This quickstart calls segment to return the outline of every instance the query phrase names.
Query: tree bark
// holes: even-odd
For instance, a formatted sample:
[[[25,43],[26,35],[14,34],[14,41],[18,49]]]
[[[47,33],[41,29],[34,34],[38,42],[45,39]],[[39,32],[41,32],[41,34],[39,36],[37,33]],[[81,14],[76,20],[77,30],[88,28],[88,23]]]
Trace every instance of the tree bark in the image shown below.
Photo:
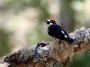
[[[73,56],[79,53],[79,54],[82,53],[87,50],[90,49],[90,28],[86,29],[87,28],[83,28],[79,29],[70,34],[70,36],[74,39],[74,43],[70,44],[72,43],[68,43],[66,42],[61,40],[55,39],[52,41],[46,41],[40,42],[36,44],[36,47],[22,49],[16,52],[6,56],[2,58],[0,58],[0,64],[2,64],[7,63],[7,67],[49,67],[47,66],[56,67],[61,67],[59,66],[64,67],[69,67],[69,65],[72,60]],[[37,51],[40,56],[38,57],[39,61],[40,62],[36,62],[37,60],[34,56],[35,48],[36,50],[37,45],[41,45],[40,46]]]

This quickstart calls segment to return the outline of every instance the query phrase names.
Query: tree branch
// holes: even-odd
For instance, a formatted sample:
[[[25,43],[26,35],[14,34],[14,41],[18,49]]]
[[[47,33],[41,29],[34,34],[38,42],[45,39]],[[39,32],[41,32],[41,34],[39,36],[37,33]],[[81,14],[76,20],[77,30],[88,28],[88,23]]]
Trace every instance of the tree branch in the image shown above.
[[[50,66],[54,67],[58,66],[58,67],[62,66],[60,67],[68,67],[70,62],[72,61],[72,57],[76,54],[79,53],[83,53],[84,51],[89,49],[90,47],[90,28],[86,29],[87,28],[82,28],[78,30],[77,30],[70,34],[70,36],[74,39],[74,43],[71,44],[61,40],[55,39],[52,41],[45,41],[37,43],[36,46],[35,46],[31,48],[25,48],[14,53],[9,55],[2,58],[1,58],[0,62],[1,64],[4,63],[8,63],[7,66],[8,67],[46,67]],[[38,54],[39,54],[38,58],[39,62],[37,62],[37,60],[34,56],[36,48],[38,44],[41,45],[45,45],[43,46],[39,46],[37,50]]]

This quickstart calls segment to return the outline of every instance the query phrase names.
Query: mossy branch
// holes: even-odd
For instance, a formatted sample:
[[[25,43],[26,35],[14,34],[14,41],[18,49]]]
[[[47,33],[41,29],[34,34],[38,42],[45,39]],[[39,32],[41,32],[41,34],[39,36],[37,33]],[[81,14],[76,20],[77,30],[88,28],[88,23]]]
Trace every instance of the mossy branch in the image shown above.
[[[70,62],[72,61],[72,57],[76,54],[79,53],[83,53],[84,51],[89,49],[90,47],[90,28],[86,29],[87,28],[82,28],[78,30],[77,30],[70,34],[70,36],[74,39],[74,43],[71,44],[64,41],[58,40],[59,39],[54,39],[54,40],[50,42],[51,41],[45,41],[37,43],[36,46],[39,44],[39,45],[43,45],[44,44],[45,46],[37,48],[39,49],[37,50],[40,56],[38,57],[39,61],[40,62],[36,62],[37,60],[38,59],[34,58],[34,54],[36,47],[29,48],[25,48],[14,53],[9,55],[2,58],[1,57],[0,64],[2,64],[7,63],[7,67],[46,67],[50,66],[55,67],[61,67],[59,66],[64,67],[68,67]]]

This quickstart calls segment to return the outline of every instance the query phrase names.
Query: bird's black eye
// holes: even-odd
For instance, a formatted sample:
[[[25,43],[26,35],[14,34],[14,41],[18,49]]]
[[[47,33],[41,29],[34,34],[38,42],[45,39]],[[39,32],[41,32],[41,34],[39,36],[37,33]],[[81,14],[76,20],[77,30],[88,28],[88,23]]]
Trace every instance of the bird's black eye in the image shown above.
[[[50,24],[49,20],[48,22],[47,20],[47,24]]]

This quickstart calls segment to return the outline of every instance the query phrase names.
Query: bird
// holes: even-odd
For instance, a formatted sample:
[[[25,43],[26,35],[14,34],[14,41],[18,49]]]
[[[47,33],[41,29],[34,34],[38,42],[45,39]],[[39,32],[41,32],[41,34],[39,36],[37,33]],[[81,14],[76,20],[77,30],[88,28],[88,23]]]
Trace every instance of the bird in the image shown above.
[[[57,39],[66,41],[70,43],[73,43],[74,41],[74,39],[70,37],[66,31],[59,25],[57,24],[55,20],[51,19],[44,21],[47,22],[48,26],[49,24],[48,29],[47,31],[50,36],[54,38],[58,38]]]

